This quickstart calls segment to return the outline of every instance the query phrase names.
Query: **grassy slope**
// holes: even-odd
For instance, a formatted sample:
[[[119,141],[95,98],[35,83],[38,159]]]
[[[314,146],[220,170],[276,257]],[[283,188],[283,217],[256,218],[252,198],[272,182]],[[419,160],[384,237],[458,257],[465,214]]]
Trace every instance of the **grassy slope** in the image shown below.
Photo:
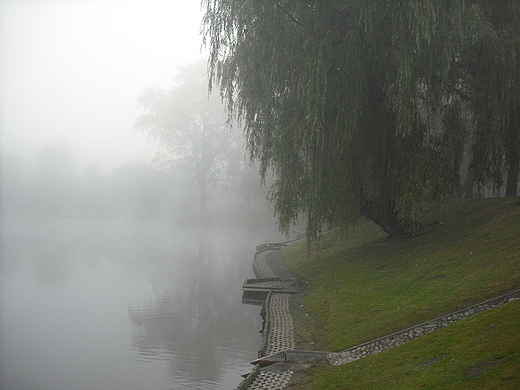
[[[492,310],[478,314],[444,329],[405,344],[397,348],[389,349],[378,354],[343,366],[333,367],[318,367],[312,370],[309,378],[292,387],[296,389],[393,389],[397,390],[414,389],[466,389],[470,390],[481,389],[520,389],[520,301],[517,300]]]
[[[424,221],[436,220],[424,233],[414,238],[402,240],[386,239],[378,228],[369,223],[364,223],[350,233],[347,240],[337,232],[329,234],[307,256],[307,248],[304,244],[293,247],[286,252],[290,271],[306,282],[308,293],[302,304],[302,309],[313,320],[297,321],[301,314],[296,314],[297,328],[303,338],[311,334],[319,340],[321,349],[337,351],[393,332],[508,292],[520,288],[520,198],[453,201],[430,214],[425,214]],[[378,372],[388,371],[393,379],[403,375],[401,364],[395,372],[391,367],[405,346],[367,359],[382,359],[387,365],[378,368]],[[327,373],[326,382],[320,382],[321,375],[314,377],[311,388],[330,388],[331,379],[345,377],[344,371],[353,370],[351,364]],[[438,352],[429,352],[426,343],[424,349],[411,364],[420,364],[421,359],[426,361]],[[382,386],[366,384],[358,388],[392,388],[388,378]],[[518,370],[518,351],[520,347],[516,342],[516,358],[510,358]],[[425,343],[425,338],[439,337],[437,333],[411,343]],[[494,372],[507,365],[502,363],[492,367]],[[404,375],[421,376],[421,369]],[[448,359],[441,359],[435,366],[442,367]],[[398,386],[393,388],[418,388],[417,382],[409,387]],[[514,308],[516,318],[520,317],[517,303]],[[305,328],[318,325],[318,332]],[[450,336],[457,343],[458,331]],[[516,333],[520,330],[516,320]]]

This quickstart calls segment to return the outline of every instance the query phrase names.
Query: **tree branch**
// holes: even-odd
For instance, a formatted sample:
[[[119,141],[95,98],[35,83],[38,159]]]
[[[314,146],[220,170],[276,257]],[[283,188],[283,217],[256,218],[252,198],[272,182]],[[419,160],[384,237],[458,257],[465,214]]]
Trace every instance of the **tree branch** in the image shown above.
[[[297,20],[281,5],[277,3],[276,6],[280,9],[281,9],[284,14],[296,24],[303,27],[303,24],[301,23]]]

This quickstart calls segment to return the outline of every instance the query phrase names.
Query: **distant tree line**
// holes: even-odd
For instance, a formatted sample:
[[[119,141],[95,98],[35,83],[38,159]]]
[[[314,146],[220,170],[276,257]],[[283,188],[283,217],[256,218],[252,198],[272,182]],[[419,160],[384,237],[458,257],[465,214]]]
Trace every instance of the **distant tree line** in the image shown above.
[[[79,169],[69,149],[59,145],[47,144],[40,148],[37,154],[29,160],[10,154],[0,156],[1,165],[0,178],[0,212],[5,213],[63,215],[102,216],[173,217],[199,212],[199,204],[193,182],[181,174],[173,175],[143,162],[132,162],[124,163],[105,175],[96,163]],[[265,194],[261,197],[260,183],[258,177],[255,185],[249,185],[248,180],[258,176],[255,172],[237,161],[237,175],[233,181],[228,182],[228,186],[214,189],[215,196],[219,195],[229,197],[238,203],[265,201]]]
[[[371,219],[390,235],[416,232],[418,228],[417,217],[423,206],[457,196],[472,196],[489,188],[494,192],[505,186],[505,195],[514,196],[518,193],[520,140],[520,0],[398,0],[254,1],[224,0],[204,0],[204,39],[209,48],[210,85],[218,85],[230,118],[243,125],[250,157],[259,162],[261,175],[273,174],[276,179],[271,192],[281,228],[286,231],[300,215],[306,215],[308,234],[316,234],[324,224],[346,226],[362,215]]]
[[[227,121],[224,106],[218,96],[208,96],[206,61],[200,61],[180,69],[175,80],[175,87],[168,91],[155,87],[147,88],[137,101],[144,112],[135,120],[134,130],[145,132],[160,149],[150,165],[143,162],[129,162],[115,168],[108,174],[104,174],[97,165],[90,165],[79,170],[69,149],[63,146],[50,144],[44,145],[30,161],[25,161],[14,155],[1,156],[1,212],[86,215],[141,216],[175,216],[208,211],[208,204],[230,202],[250,204],[267,202],[267,189],[261,187],[261,178],[245,158],[244,141],[241,131],[232,128]]]
[[[14,155],[2,155],[2,175],[1,208],[2,212],[31,214],[94,215],[116,215],[120,216],[137,215],[156,215],[173,212],[173,186],[159,172],[142,162],[126,163],[116,168],[109,174],[103,174],[98,165],[90,165],[78,171],[73,156],[67,148],[62,146],[47,144],[41,148],[32,161],[25,161]]]

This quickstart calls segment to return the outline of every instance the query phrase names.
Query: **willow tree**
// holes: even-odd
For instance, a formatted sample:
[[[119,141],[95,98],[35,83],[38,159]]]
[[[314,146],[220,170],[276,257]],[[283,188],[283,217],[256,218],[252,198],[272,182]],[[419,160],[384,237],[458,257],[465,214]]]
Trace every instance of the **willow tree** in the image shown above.
[[[491,183],[500,188],[506,175],[506,196],[517,196],[520,165],[520,4],[518,0],[481,0],[476,1],[482,22],[480,29],[476,30],[461,53],[458,65],[465,71],[465,85],[463,96],[470,102],[475,118],[475,136],[473,140],[473,156],[472,166],[478,183],[482,185]]]
[[[243,122],[251,158],[259,160],[262,175],[272,170],[278,179],[271,191],[281,228],[286,230],[301,213],[307,215],[308,233],[315,233],[325,223],[343,226],[353,221],[361,214],[371,219],[390,235],[412,232],[417,228],[416,218],[422,203],[430,201],[438,201],[452,194],[460,185],[459,170],[467,133],[461,121],[461,100],[455,92],[457,83],[454,69],[471,28],[480,28],[480,14],[464,0],[322,1],[205,0],[204,35],[210,50],[209,68],[212,81],[218,84],[231,116]]]

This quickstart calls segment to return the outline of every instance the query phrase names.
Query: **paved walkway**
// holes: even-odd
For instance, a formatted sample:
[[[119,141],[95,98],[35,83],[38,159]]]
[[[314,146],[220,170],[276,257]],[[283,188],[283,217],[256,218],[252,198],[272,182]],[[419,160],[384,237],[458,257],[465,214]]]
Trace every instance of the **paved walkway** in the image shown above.
[[[247,389],[250,390],[280,390],[285,388],[290,379],[292,373],[291,371],[287,371],[283,373],[274,373],[266,371],[261,371],[258,375],[255,380]]]
[[[289,294],[272,292],[266,310],[268,311],[266,325],[267,329],[263,330],[267,332],[265,343],[265,348],[262,352],[262,356],[266,356],[286,350],[295,348],[294,332],[292,316],[289,311]],[[293,371],[276,372],[260,371],[251,384],[245,389],[250,390],[280,390],[285,388],[291,377]],[[258,278],[270,278],[277,277],[266,263],[266,256],[272,250],[265,250],[260,252],[256,253],[253,266],[255,274]]]
[[[253,265],[253,270],[256,277],[261,279],[264,278],[274,278],[278,276],[271,270],[271,268],[267,265],[266,258],[267,255],[273,251],[271,250],[263,250],[256,253],[254,258]]]
[[[289,311],[289,294],[285,293],[271,293],[268,310],[269,310],[269,318],[270,318],[268,331],[266,347],[264,352],[264,356],[273,354],[290,349],[295,349],[295,345],[293,329],[293,322],[292,317]]]

